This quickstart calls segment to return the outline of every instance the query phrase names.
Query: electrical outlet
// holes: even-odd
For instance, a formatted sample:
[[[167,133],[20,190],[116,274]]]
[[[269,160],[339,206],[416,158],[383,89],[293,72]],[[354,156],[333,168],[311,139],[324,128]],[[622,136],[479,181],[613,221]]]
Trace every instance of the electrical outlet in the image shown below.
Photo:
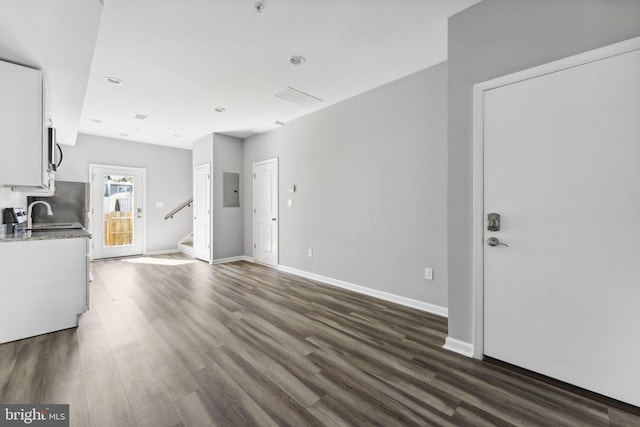
[[[292,199],[288,199],[287,202],[287,206],[289,207],[293,207],[293,201]]]
[[[427,280],[433,280],[433,268],[427,267],[425,267],[424,274],[424,278]]]
[[[314,249],[310,248],[308,250],[308,256],[309,258],[313,257],[313,250]]]

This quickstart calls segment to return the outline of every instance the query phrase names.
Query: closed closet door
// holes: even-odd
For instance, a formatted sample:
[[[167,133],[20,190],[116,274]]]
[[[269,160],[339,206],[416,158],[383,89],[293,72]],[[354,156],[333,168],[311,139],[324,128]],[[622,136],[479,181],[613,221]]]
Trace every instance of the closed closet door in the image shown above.
[[[640,405],[640,206],[640,52],[635,50],[493,89],[484,92],[484,354],[635,405]],[[490,214],[500,214],[499,230],[487,220]]]
[[[253,207],[254,257],[255,261],[273,266],[278,266],[278,254],[279,250],[278,241],[279,234],[278,209],[278,158],[260,162],[254,163],[253,170]]]
[[[212,260],[211,245],[211,164],[207,163],[194,168],[194,216],[193,220],[194,253],[194,257],[201,260],[209,262]]]

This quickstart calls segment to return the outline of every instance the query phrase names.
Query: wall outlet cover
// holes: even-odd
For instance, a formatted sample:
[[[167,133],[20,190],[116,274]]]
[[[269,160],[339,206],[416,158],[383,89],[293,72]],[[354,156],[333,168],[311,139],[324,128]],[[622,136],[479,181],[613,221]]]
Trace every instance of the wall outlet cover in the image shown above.
[[[428,280],[433,280],[433,268],[425,267],[424,276],[425,279]]]

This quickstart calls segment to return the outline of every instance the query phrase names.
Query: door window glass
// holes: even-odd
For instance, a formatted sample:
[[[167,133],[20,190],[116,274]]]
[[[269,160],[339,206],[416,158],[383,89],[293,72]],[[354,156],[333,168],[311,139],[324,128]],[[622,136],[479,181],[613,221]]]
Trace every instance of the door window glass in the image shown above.
[[[103,210],[104,214],[104,247],[131,245],[133,244],[134,220],[134,178],[131,176],[109,175],[104,175],[104,206]]]

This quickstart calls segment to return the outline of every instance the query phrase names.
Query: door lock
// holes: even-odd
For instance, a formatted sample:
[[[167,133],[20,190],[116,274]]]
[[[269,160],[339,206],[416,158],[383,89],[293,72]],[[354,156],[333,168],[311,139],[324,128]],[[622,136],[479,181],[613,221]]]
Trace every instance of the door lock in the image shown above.
[[[496,232],[500,230],[500,214],[496,213],[490,213],[488,214],[487,225],[487,230],[489,231]]]

